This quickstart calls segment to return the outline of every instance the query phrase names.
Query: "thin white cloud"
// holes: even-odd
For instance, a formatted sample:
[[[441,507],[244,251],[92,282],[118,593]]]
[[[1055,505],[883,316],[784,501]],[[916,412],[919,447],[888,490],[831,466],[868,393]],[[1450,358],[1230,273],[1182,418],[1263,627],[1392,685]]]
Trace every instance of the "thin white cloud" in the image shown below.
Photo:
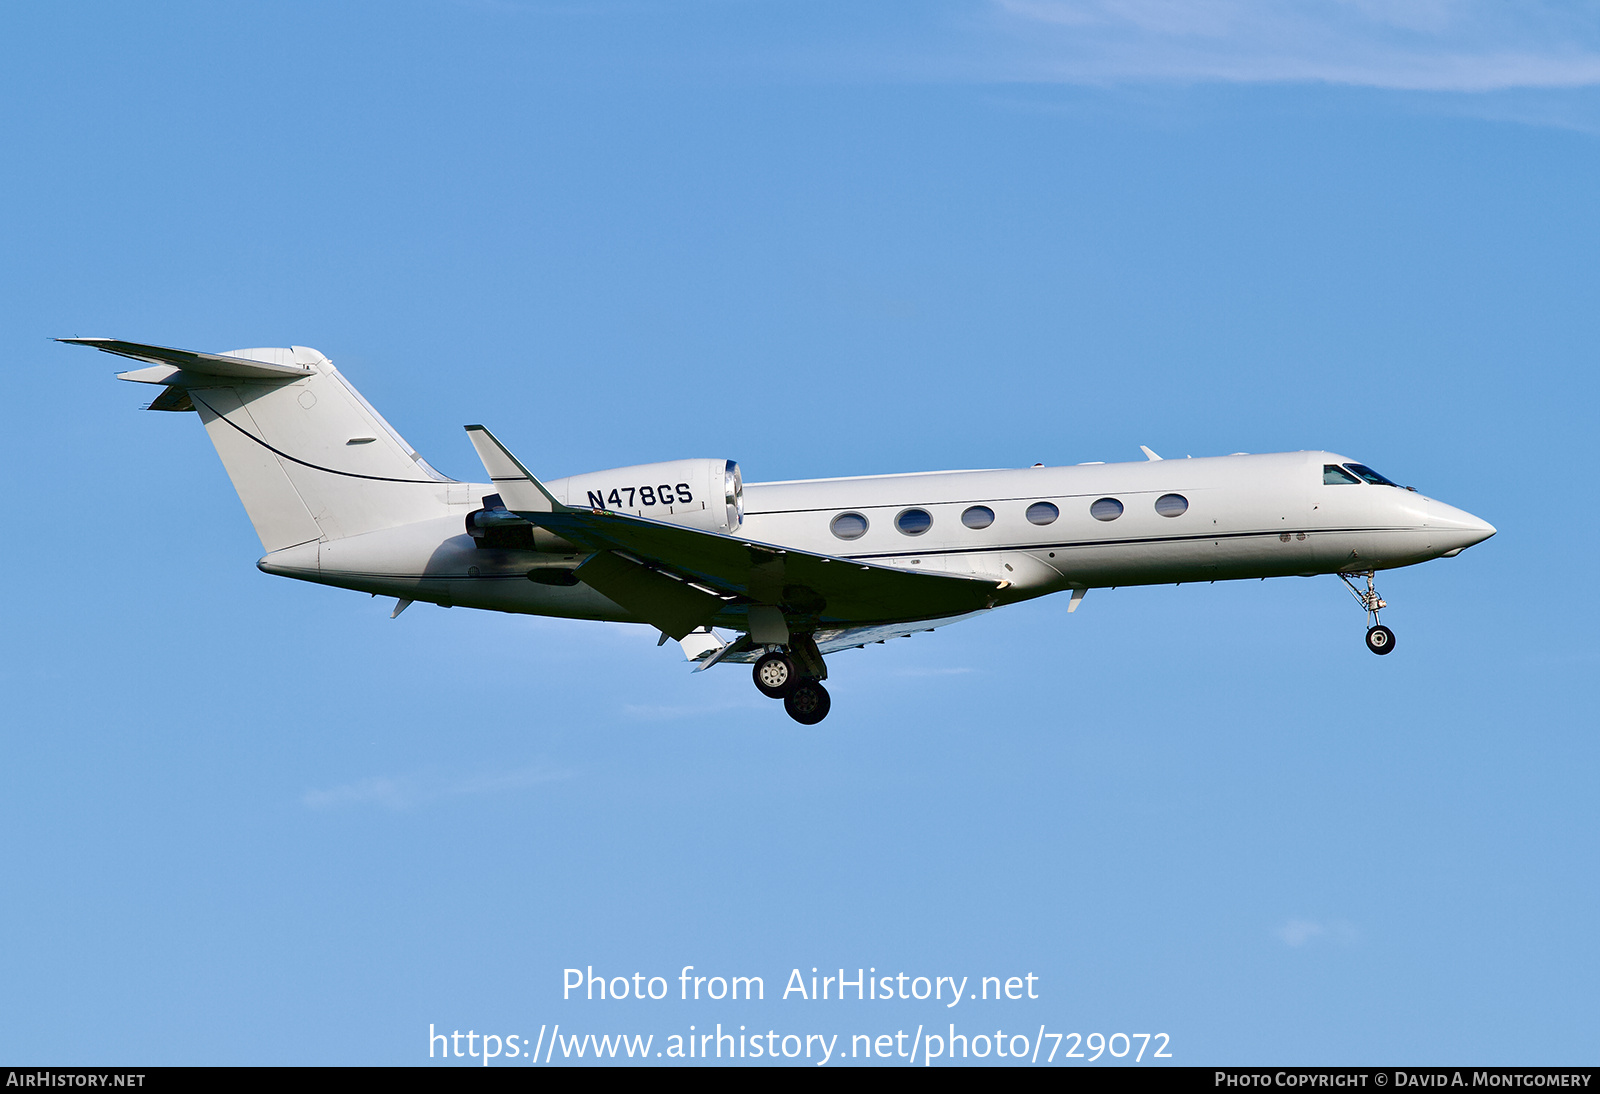
[[[704,704],[671,705],[667,704],[625,704],[621,709],[627,717],[643,720],[673,720],[685,718],[708,717],[735,711],[755,710],[767,704],[754,700]]]
[[[1288,946],[1298,948],[1314,943],[1329,942],[1347,946],[1353,945],[1360,939],[1353,925],[1343,921],[1324,921],[1304,919],[1290,919],[1275,930],[1275,934]]]
[[[1007,41],[1003,62],[1015,79],[1100,84],[1135,82],[1319,82],[1401,90],[1488,91],[1521,88],[1573,88],[1600,84],[1600,6],[1592,0],[1571,4],[1507,3],[1488,0],[1122,0],[989,0],[990,23]]]
[[[346,807],[374,806],[397,811],[445,798],[499,793],[570,778],[572,773],[545,766],[536,765],[503,771],[494,771],[466,776],[443,776],[424,774],[396,777],[374,777],[328,788],[307,790],[300,798],[307,808],[320,811]]]
[[[302,803],[312,809],[321,810],[354,805],[377,805],[392,809],[404,808],[410,797],[402,781],[383,777],[375,777],[331,788],[307,790],[302,796]]]

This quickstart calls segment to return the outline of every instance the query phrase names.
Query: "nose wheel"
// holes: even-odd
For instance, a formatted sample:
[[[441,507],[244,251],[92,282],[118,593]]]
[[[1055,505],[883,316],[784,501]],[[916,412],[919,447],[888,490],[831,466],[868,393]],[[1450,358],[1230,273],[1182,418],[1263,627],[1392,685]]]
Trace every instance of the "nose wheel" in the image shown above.
[[[1365,639],[1368,650],[1378,655],[1386,655],[1393,650],[1396,640],[1393,631],[1379,622],[1379,611],[1387,606],[1375,589],[1375,571],[1368,571],[1365,575],[1367,588],[1363,592],[1347,574],[1339,573],[1340,577],[1369,616],[1370,624]]]

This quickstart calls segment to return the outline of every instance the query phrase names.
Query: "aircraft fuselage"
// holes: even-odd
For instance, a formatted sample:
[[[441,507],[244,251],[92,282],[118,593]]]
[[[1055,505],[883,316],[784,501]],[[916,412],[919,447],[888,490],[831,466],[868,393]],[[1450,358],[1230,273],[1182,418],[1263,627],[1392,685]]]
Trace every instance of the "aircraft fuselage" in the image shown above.
[[[1362,482],[1324,482],[1324,468],[1349,466],[1352,460],[1326,451],[1001,470],[959,471],[745,484],[742,536],[754,542],[891,566],[990,577],[1010,583],[996,596],[996,606],[1068,589],[1373,571],[1411,565],[1457,552],[1494,534],[1493,527],[1470,514],[1408,489]],[[574,566],[583,556],[572,551],[533,552],[479,547],[461,523],[495,488],[484,483],[453,491],[452,515],[329,541],[311,542],[271,553],[258,563],[265,572],[400,598],[511,612],[618,621],[633,621],[630,614],[585,585],[561,586],[526,580],[532,568]],[[835,520],[853,513],[866,528],[850,540],[834,534]],[[567,504],[585,505],[586,496],[563,497],[559,481],[549,486]],[[912,510],[927,516],[901,520]]]

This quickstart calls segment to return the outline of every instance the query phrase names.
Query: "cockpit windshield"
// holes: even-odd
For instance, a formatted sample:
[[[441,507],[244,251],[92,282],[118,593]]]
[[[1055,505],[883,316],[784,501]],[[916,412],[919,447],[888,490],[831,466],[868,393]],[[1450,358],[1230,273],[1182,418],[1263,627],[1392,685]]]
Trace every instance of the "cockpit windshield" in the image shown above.
[[[1354,476],[1337,465],[1324,465],[1323,473],[1325,485],[1359,484],[1359,480]]]
[[[1398,484],[1388,479],[1365,465],[1351,463],[1343,466],[1367,483],[1375,485],[1382,485],[1400,488]]]

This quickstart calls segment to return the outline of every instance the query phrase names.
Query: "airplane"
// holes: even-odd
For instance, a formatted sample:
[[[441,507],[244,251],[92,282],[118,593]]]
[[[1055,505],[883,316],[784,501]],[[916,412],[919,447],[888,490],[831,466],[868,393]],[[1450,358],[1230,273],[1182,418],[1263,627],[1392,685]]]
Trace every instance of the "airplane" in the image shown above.
[[[801,724],[815,725],[830,712],[825,655],[968,619],[1013,603],[1066,590],[1073,613],[1090,588],[1333,574],[1345,582],[1370,621],[1365,642],[1375,655],[1393,652],[1396,637],[1381,621],[1375,572],[1457,555],[1497,532],[1483,520],[1394,483],[1364,464],[1324,450],[1165,460],[1143,445],[1144,461],[747,483],[736,461],[717,458],[680,459],[540,481],[483,425],[465,426],[488,481],[462,482],[443,476],[416,453],[320,351],[298,346],[203,353],[104,338],[60,338],[146,364],[118,378],[163,387],[147,410],[198,413],[266,551],[257,568],[270,574],[397,598],[392,618],[416,601],[546,616],[647,624],[678,643],[698,672],[723,663],[751,664],[755,686]]]

